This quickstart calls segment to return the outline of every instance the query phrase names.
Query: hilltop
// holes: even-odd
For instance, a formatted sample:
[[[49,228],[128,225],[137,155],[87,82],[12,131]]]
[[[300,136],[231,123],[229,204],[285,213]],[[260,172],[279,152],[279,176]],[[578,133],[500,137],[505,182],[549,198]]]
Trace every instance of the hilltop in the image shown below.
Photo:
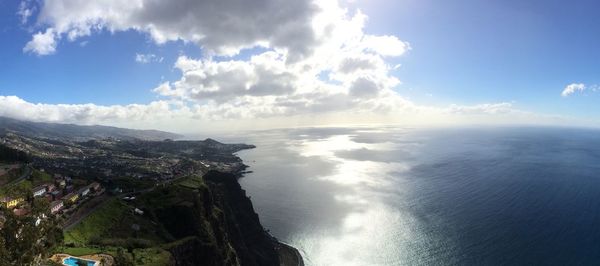
[[[36,122],[19,120],[0,116],[0,136],[12,133],[29,137],[44,138],[63,140],[72,140],[81,141],[93,139],[99,139],[114,138],[124,140],[132,140],[136,139],[143,140],[153,140],[178,139],[182,137],[181,135],[157,130],[137,130],[95,125],[91,126],[85,126],[70,124]]]

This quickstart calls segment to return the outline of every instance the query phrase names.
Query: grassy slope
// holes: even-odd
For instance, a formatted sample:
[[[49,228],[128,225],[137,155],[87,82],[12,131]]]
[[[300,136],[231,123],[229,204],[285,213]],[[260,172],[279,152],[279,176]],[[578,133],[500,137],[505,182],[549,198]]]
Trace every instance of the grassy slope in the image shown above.
[[[62,252],[77,256],[101,253],[109,254],[115,256],[117,247],[109,245],[101,247],[96,245],[91,245],[90,241],[105,241],[116,244],[121,243],[125,245],[132,243],[137,244],[140,239],[149,239],[148,243],[152,243],[161,242],[157,235],[142,231],[136,232],[130,229],[131,223],[139,224],[142,228],[151,226],[149,221],[131,214],[131,207],[118,199],[114,198],[100,207],[72,229],[64,232],[65,240],[65,244],[75,246],[73,247],[63,247]],[[131,252],[126,251],[125,255],[137,265],[167,265],[170,258],[170,253],[162,249],[152,247],[150,248],[139,248],[131,249]]]
[[[26,179],[19,182],[15,184],[8,185],[0,187],[0,195],[11,194],[8,192],[12,190],[15,191],[29,191],[34,187],[42,184],[49,183],[53,183],[53,178],[48,174],[34,169],[32,172],[31,179]],[[8,183],[9,182],[21,176],[23,170],[19,170],[12,173],[9,177]]]
[[[72,247],[63,249],[66,254],[81,255],[100,253],[115,255],[118,247],[125,248],[131,244],[131,239],[152,239],[150,245],[130,248],[125,254],[137,265],[166,265],[172,256],[167,250],[180,244],[182,239],[177,240],[167,232],[165,228],[170,228],[169,232],[173,231],[173,227],[186,227],[186,232],[196,232],[205,245],[216,246],[216,241],[214,229],[205,217],[192,215],[195,209],[185,209],[197,205],[200,199],[197,190],[206,191],[208,188],[202,177],[192,176],[178,180],[175,184],[146,193],[133,202],[126,202],[115,198],[106,203],[70,230],[65,232],[65,243]],[[145,233],[142,229],[136,236],[130,226],[134,223],[139,224],[142,228],[155,226]],[[184,217],[185,222],[178,219],[171,220],[164,218],[165,210],[168,214],[173,209],[179,218]],[[131,214],[132,205],[147,211],[143,217]],[[214,206],[209,215],[218,220],[223,215],[221,210]],[[233,248],[229,244],[227,256],[235,256]],[[100,243],[102,247],[98,246],[98,236],[101,236]],[[153,215],[162,213],[161,219]]]
[[[206,185],[203,180],[202,177],[196,176],[191,176],[181,179],[177,184],[185,188],[194,189],[198,189],[202,187],[206,187]]]
[[[33,170],[32,172],[32,176],[33,186],[42,185],[40,184],[48,183],[52,183],[53,181],[53,179],[51,175],[47,173],[39,171],[40,170]]]
[[[92,237],[105,235],[111,230],[112,226],[120,221],[127,210],[127,206],[115,199],[112,199],[86,218],[73,228],[71,230],[65,231],[65,243],[68,244],[70,243],[83,245],[88,243]]]

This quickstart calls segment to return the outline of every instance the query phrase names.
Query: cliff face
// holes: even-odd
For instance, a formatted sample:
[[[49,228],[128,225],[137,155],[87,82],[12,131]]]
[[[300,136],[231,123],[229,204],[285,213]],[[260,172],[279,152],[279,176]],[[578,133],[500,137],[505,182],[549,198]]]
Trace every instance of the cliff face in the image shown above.
[[[226,230],[232,244],[240,259],[242,265],[279,265],[278,253],[276,252],[273,238],[266,233],[259,221],[258,215],[254,210],[251,202],[242,188],[234,175],[215,172],[209,172],[204,178],[208,184],[213,194],[215,205],[222,209],[224,214],[224,222],[226,222]]]
[[[153,192],[145,197],[155,197],[156,203],[149,202],[155,206],[148,206],[158,220],[172,237],[179,240],[164,246],[173,254],[173,264],[178,265],[279,265],[279,258],[275,248],[275,242],[263,229],[249,199],[237,181],[236,175],[211,171],[203,177],[205,184],[195,189],[183,188],[176,186]]]

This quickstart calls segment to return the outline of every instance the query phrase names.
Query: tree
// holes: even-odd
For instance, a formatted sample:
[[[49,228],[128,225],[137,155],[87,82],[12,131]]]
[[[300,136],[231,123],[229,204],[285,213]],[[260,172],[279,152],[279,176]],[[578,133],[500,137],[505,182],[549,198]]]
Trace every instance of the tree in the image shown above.
[[[126,257],[122,248],[118,248],[117,251],[117,253],[115,257],[115,265],[118,266],[133,266],[133,263]]]
[[[17,162],[28,162],[30,161],[29,157],[25,152],[10,148],[10,147],[4,145],[0,145],[0,161]]]
[[[31,205],[31,214],[34,216],[43,216],[48,217],[50,214],[50,205],[47,199],[45,198],[34,198]]]
[[[53,250],[56,245],[62,243],[62,230],[55,219],[48,218],[42,219],[37,223],[38,217],[32,215],[28,216],[20,217],[15,216],[12,211],[0,208],[0,213],[3,213],[6,219],[0,233],[0,265],[29,265],[47,256],[49,252]]]

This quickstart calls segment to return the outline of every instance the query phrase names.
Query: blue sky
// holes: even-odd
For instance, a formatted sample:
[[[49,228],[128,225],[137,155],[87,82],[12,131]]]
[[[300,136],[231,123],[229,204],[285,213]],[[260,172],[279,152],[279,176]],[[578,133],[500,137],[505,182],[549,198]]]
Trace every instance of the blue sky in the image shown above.
[[[395,77],[401,82],[389,88],[401,97],[419,106],[433,106],[442,108],[449,105],[474,106],[480,104],[511,103],[513,108],[534,113],[565,116],[595,120],[600,113],[597,106],[598,94],[591,89],[565,97],[560,96],[562,91],[570,83],[584,83],[590,87],[600,83],[597,73],[600,69],[599,33],[600,17],[596,14],[600,4],[593,1],[485,1],[471,0],[449,1],[434,0],[362,1],[358,0],[349,3],[341,2],[341,6],[349,9],[348,20],[357,8],[368,17],[363,30],[365,35],[392,36],[410,44],[411,49],[398,56],[376,55],[391,67],[400,64],[398,69],[390,69],[386,77]],[[24,25],[18,14],[20,1],[0,1],[0,7],[0,91],[0,95],[8,96],[13,95],[31,103],[60,104],[78,104],[91,103],[102,106],[135,104],[146,104],[161,100],[173,100],[172,96],[151,91],[163,83],[170,82],[174,91],[176,81],[182,79],[182,69],[174,65],[183,57],[198,60],[222,61],[235,60],[247,62],[250,57],[275,48],[274,43],[259,49],[242,50],[238,56],[208,56],[202,40],[196,41],[181,35],[180,40],[161,42],[149,32],[131,27],[109,32],[106,27],[67,41],[67,28],[57,40],[56,51],[48,56],[22,50],[35,34],[49,28],[59,28],[60,19],[42,20],[39,15],[43,7],[31,1],[25,1],[34,12]],[[136,54],[151,54],[163,60],[143,64],[135,61]],[[214,100],[221,105],[222,99],[201,99],[189,97],[184,100],[187,106]],[[228,44],[221,42],[216,49]],[[208,34],[206,29],[199,34]]]
[[[16,13],[19,5],[19,1],[0,1],[0,38],[5,41],[0,42],[0,95],[16,95],[29,101],[58,104],[63,103],[94,103],[106,105],[113,104],[146,103],[156,98],[150,91],[164,79],[174,79],[178,74],[171,68],[180,53],[200,55],[200,48],[194,45],[186,45],[181,42],[168,43],[163,45],[157,45],[151,42],[145,34],[134,31],[111,33],[106,31],[72,42],[62,42],[56,54],[49,56],[41,56],[23,53],[23,47],[31,38],[31,30],[35,29],[32,24],[22,25]],[[136,53],[144,54],[152,53],[165,58],[162,63],[139,64],[135,60]]]
[[[579,82],[598,84],[600,68],[600,50],[597,45],[600,40],[600,19],[597,15],[600,5],[597,1],[486,1],[452,1],[410,0],[392,1],[374,0],[360,5],[361,9],[370,16],[368,30],[376,32],[392,32],[411,43],[413,49],[406,57],[397,59],[403,66],[397,73],[405,83],[398,90],[419,100],[429,101],[417,92],[428,91],[435,96],[430,101],[439,103],[449,102],[468,103],[504,101],[516,101],[519,106],[536,111],[580,115],[598,114],[597,96],[561,98],[560,92],[568,83]],[[413,87],[413,93],[404,90]]]

